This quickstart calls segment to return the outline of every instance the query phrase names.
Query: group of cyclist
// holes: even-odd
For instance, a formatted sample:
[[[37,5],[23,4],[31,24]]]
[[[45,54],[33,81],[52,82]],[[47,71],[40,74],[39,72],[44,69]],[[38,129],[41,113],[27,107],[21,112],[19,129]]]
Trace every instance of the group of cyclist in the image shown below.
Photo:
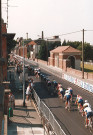
[[[88,127],[88,125],[89,123],[88,123],[89,122],[89,118],[91,122],[92,122],[92,117],[93,117],[93,111],[89,102],[88,102],[88,100],[85,100],[84,102],[82,96],[79,95],[78,94],[76,100],[75,104],[77,104],[77,105],[79,112],[81,112],[82,116],[85,116],[85,127]],[[93,124],[93,123],[90,123]],[[93,125],[92,126],[93,126]]]
[[[39,78],[40,74],[40,68],[35,68],[34,70],[34,74],[36,78]]]
[[[40,72],[40,68],[34,70],[34,76],[35,74],[36,78],[39,78],[40,76],[41,80],[42,80],[47,83],[46,84],[46,85],[48,89],[48,91],[51,91],[52,87],[53,89],[52,94],[55,94],[56,93],[60,99],[65,100],[65,109],[69,109],[70,111],[70,102],[73,101],[73,89],[70,87],[69,86],[66,90],[63,88],[61,83],[57,83],[55,79],[54,78],[51,82],[50,79],[48,77],[41,73]],[[80,113],[81,111],[82,116],[85,116],[85,120],[86,122],[85,127],[89,126],[88,125],[88,118],[91,118],[93,116],[93,112],[91,108],[91,106],[88,101],[89,100],[85,100],[85,102],[82,97],[83,96],[77,95],[76,99],[75,104],[77,104],[77,106]]]
[[[70,99],[72,102],[72,99],[73,91],[71,87],[68,87],[67,90],[63,89],[62,84],[61,83],[57,83],[55,79],[54,78],[51,82],[49,78],[42,74],[40,74],[41,78],[41,81],[42,79],[45,83],[46,81],[46,85],[48,89],[49,93],[51,93],[51,95],[53,95],[57,94],[60,99],[65,100],[66,100],[65,105],[65,109],[69,109],[70,111]]]

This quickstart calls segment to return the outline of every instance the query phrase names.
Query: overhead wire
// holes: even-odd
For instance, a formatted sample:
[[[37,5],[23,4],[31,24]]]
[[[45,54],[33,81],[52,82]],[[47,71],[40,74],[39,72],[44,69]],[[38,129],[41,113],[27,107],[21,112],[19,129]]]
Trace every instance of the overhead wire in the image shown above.
[[[61,36],[68,35],[76,33],[82,32],[83,30],[80,30],[78,31],[66,33],[59,35],[55,35],[60,37]],[[45,39],[50,39],[51,37],[51,40],[53,36],[44,38]],[[84,30],[85,31],[93,31],[93,30]]]
[[[78,31],[67,33],[59,35],[55,35],[58,36],[62,36],[71,34],[81,32],[81,31],[82,30]],[[48,39],[54,37],[52,36],[51,37],[47,37],[43,39]]]

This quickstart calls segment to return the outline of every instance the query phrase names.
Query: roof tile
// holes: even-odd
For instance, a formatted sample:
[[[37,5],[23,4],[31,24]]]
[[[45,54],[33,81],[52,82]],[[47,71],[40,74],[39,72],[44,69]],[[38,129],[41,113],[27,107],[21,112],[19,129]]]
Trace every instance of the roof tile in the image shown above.
[[[32,41],[27,44],[29,45],[38,45],[33,41]]]
[[[79,50],[74,48],[70,46],[60,46],[55,49],[49,52],[58,53],[60,53],[65,52],[63,53],[68,52],[82,52],[80,51]]]

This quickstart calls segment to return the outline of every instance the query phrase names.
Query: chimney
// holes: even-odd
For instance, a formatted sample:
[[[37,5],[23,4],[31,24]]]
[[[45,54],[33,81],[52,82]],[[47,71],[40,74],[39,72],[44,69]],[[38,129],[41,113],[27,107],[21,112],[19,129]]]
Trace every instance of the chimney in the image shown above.
[[[55,40],[56,39],[60,37],[59,36],[53,36]]]
[[[42,39],[44,39],[44,34],[42,30]]]
[[[27,39],[28,41],[28,33],[26,33]]]

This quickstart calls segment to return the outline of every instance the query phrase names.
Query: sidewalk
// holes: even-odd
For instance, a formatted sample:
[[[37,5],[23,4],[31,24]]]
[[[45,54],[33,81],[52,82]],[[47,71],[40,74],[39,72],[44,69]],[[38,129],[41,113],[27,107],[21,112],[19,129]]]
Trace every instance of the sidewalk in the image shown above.
[[[23,100],[21,99],[16,99],[15,102],[15,108],[13,112],[13,117],[10,118],[8,126],[8,135],[44,135],[44,130],[42,125],[41,122],[40,118],[36,111],[32,100],[30,103],[30,101],[26,101],[26,107],[24,107],[22,106],[23,102]]]

